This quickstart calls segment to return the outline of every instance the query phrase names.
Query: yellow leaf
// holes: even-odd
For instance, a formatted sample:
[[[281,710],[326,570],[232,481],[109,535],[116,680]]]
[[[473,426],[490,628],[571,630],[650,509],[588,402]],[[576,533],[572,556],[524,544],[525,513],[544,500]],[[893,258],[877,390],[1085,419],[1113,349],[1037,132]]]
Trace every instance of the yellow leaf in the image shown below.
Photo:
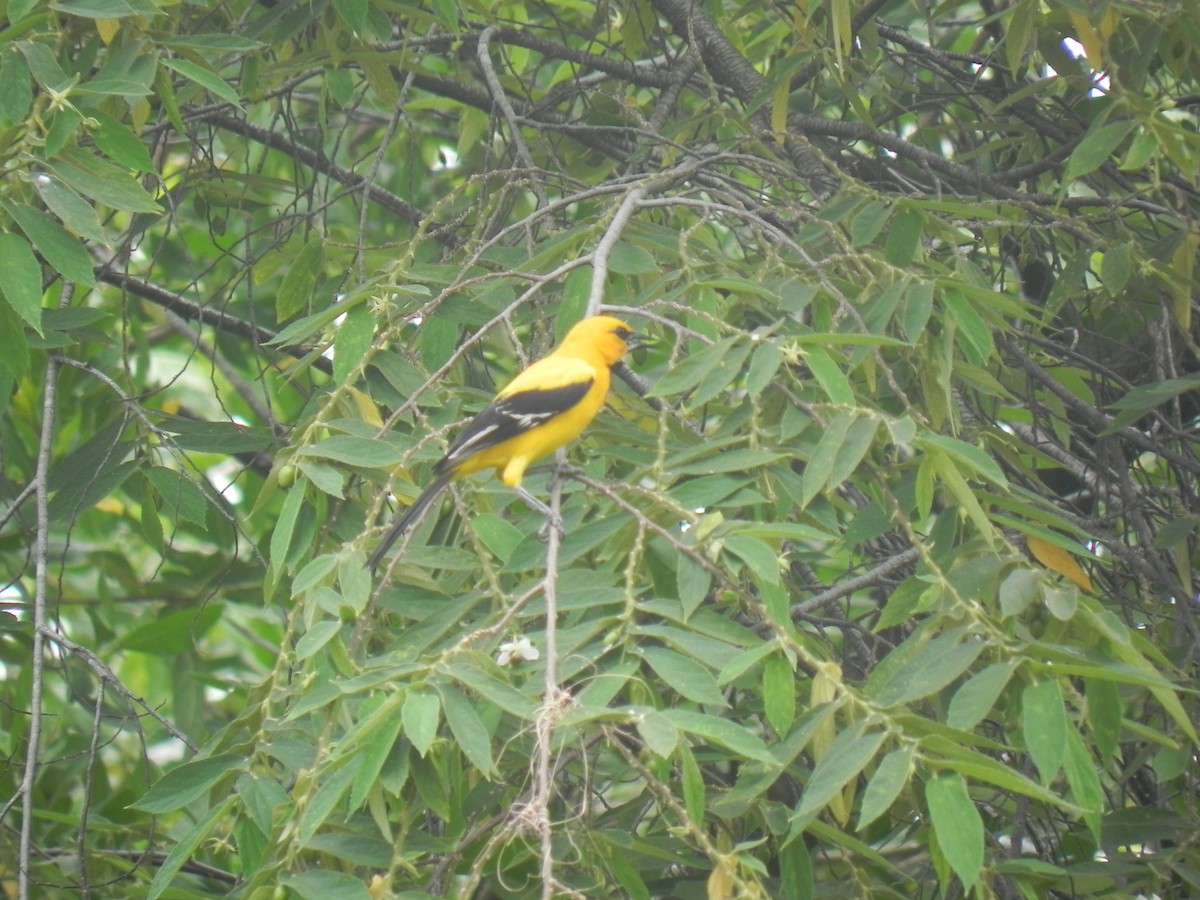
[[[1026,538],[1027,547],[1032,557],[1048,569],[1061,575],[1083,590],[1094,594],[1094,588],[1088,576],[1071,554],[1059,547],[1041,538],[1031,535]]]
[[[718,865],[710,874],[707,884],[707,894],[708,900],[727,900],[732,897],[732,880],[725,865]]]
[[[785,134],[787,130],[787,119],[789,110],[790,90],[790,81],[786,78],[781,78],[774,91],[771,116],[771,124],[776,142],[781,146],[784,142]]]
[[[123,502],[117,498],[110,496],[102,498],[95,506],[95,509],[117,515],[123,515],[125,512],[125,506]]]
[[[363,392],[353,387],[348,387],[344,389],[353,403],[361,419],[367,424],[375,428],[380,428],[383,424],[378,408],[371,398]]]
[[[97,31],[101,39],[105,45],[110,45],[120,29],[120,24],[119,20],[107,19],[97,19],[95,22]]]
[[[848,55],[853,52],[853,37],[851,4],[846,0],[832,0],[830,7],[833,40],[837,65],[841,67],[843,56]]]
[[[1200,234],[1192,231],[1185,235],[1172,255],[1172,272],[1176,276],[1170,288],[1174,296],[1173,310],[1178,327],[1186,334],[1190,333],[1192,280],[1194,275],[1197,250],[1200,249]]]
[[[811,685],[811,706],[816,707],[836,699],[842,676],[842,671],[836,663],[829,662],[818,666]],[[836,737],[836,726],[832,716],[829,716],[815,729],[811,741],[812,752],[815,761],[820,761]]]
[[[1088,16],[1081,13],[1071,12],[1069,16],[1075,29],[1076,38],[1083,47],[1086,57],[1094,69],[1103,66],[1104,45],[1100,35],[1093,26]]]
[[[1110,5],[1105,11],[1101,18],[1099,31],[1102,38],[1106,41],[1110,39],[1114,33],[1121,19],[1115,7]]]

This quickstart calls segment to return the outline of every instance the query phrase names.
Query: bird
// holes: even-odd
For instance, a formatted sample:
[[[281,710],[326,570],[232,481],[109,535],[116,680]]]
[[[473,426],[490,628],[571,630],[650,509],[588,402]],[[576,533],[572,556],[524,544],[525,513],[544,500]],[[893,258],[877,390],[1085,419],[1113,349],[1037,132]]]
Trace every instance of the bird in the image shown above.
[[[561,523],[551,509],[521,486],[526,467],[576,439],[603,407],[611,382],[611,370],[629,350],[642,346],[646,340],[621,319],[606,314],[586,317],[572,327],[553,351],[521,371],[465,426],[436,465],[433,479],[394,524],[368,559],[373,572],[391,547],[450,482],[483,470],[494,469],[501,482],[516,491],[531,507],[540,510],[561,533]]]

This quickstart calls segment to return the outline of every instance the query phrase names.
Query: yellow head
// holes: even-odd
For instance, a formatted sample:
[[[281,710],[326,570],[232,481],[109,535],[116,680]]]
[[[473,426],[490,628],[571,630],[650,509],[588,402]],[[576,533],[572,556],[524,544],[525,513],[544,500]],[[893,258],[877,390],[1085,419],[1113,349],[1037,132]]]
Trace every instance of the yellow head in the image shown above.
[[[604,315],[598,315],[583,319],[571,328],[561,342],[559,348],[577,348],[588,355],[597,354],[609,367],[618,362],[629,349],[640,345],[642,338],[627,323],[615,317]]]

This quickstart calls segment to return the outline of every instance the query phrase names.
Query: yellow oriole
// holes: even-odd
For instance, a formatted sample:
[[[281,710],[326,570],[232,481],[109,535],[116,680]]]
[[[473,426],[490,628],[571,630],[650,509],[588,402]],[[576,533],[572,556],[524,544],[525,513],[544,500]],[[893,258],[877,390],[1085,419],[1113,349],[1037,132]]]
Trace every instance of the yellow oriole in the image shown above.
[[[641,338],[621,319],[603,315],[586,318],[574,326],[552,352],[523,370],[462,431],[436,466],[434,479],[389,530],[368,561],[373,571],[392,545],[451,481],[491,467],[504,484],[518,492],[528,504],[554,519],[550,509],[520,485],[527,466],[574,440],[602,409],[611,381],[611,369],[631,347],[640,346]]]

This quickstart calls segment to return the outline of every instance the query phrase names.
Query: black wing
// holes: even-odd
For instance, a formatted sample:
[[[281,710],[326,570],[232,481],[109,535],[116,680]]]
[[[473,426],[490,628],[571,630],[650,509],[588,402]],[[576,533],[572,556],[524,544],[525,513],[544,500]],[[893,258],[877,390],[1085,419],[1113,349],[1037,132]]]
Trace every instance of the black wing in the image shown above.
[[[593,386],[594,378],[554,388],[525,391],[498,399],[481,411],[455,440],[438,466],[438,471],[445,471],[467,457],[527,432],[577,405]]]

